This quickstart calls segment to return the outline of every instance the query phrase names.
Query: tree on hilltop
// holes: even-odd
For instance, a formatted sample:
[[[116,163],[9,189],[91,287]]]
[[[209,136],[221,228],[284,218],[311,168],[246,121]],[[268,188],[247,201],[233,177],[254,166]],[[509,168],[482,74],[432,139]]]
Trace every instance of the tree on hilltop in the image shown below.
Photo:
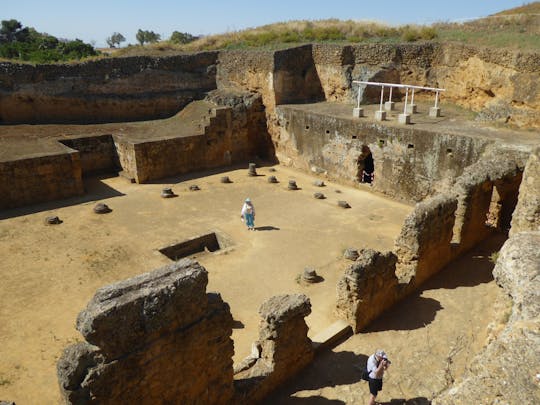
[[[23,28],[21,23],[14,19],[9,20],[2,20],[0,28],[0,43],[9,43],[17,41],[24,42],[28,38],[29,32],[28,28]]]
[[[116,32],[114,32],[111,36],[106,39],[106,41],[110,48],[114,48],[118,45],[119,46],[121,42],[122,42],[126,41],[125,37],[120,33]]]
[[[42,63],[57,61],[65,61],[98,55],[93,46],[78,39],[72,40],[57,38],[49,34],[37,32],[33,27],[24,27],[19,21],[13,19],[0,21],[0,58],[14,59]]]
[[[158,42],[161,38],[160,34],[158,34],[152,31],[148,31],[139,29],[137,32],[136,37],[137,41],[139,42],[142,47],[146,43],[154,43]]]
[[[174,31],[171,35],[170,39],[169,39],[172,43],[181,44],[186,44],[194,41],[199,38],[196,36],[194,36],[189,33],[185,32]]]

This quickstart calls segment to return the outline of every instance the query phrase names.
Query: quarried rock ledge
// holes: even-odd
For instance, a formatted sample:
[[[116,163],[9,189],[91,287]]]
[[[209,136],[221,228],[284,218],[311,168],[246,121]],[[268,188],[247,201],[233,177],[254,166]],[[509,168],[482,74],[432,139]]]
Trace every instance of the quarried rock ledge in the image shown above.
[[[67,347],[59,361],[57,367],[61,393],[67,403],[74,404],[92,403],[109,404],[201,403],[216,404],[229,403],[233,395],[233,343],[231,339],[233,320],[228,306],[219,295],[206,293],[207,271],[198,263],[185,259],[151,272],[99,289],[77,320],[77,328],[87,341]]]

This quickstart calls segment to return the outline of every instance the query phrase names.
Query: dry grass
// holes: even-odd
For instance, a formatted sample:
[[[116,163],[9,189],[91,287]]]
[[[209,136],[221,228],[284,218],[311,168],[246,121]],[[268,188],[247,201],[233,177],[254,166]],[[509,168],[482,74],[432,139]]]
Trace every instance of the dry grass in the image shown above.
[[[224,49],[241,49],[248,48],[279,49],[288,46],[309,43],[319,43],[323,42],[338,43],[382,42],[387,43],[411,42],[423,40],[431,40],[437,37],[437,33],[432,27],[411,25],[397,26],[392,26],[380,23],[363,21],[328,19],[312,21],[302,20],[276,23],[259,27],[207,36],[185,45],[177,45],[166,41],[144,47],[134,46],[123,49],[116,54],[123,56],[130,55],[163,53],[183,51],[198,51]]]
[[[203,37],[189,44],[179,45],[167,41],[145,46],[132,46],[118,50],[114,54],[119,56],[138,55],[163,55],[186,52],[227,49],[244,49],[248,48],[265,49],[278,49],[308,43],[399,43],[421,41],[457,42],[489,47],[536,51],[540,49],[540,16],[534,13],[540,6],[539,1],[522,8],[512,10],[528,10],[529,14],[498,15],[463,23],[439,23],[429,26],[408,25],[392,26],[377,22],[333,19],[311,21],[301,20],[277,23],[254,28]]]

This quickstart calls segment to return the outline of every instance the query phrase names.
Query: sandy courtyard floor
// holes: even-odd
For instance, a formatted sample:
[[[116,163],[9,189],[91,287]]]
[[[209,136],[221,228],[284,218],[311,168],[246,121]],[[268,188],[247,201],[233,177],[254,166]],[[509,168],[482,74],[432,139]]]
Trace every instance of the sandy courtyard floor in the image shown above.
[[[195,177],[170,179],[161,183],[138,185],[117,177],[87,180],[87,195],[62,201],[1,212],[0,231],[0,399],[11,400],[19,404],[46,404],[59,402],[55,365],[64,346],[82,339],[74,327],[76,317],[99,287],[154,269],[170,262],[158,249],[205,233],[215,232],[231,242],[231,246],[221,251],[196,255],[209,272],[209,291],[218,291],[230,305],[234,319],[235,363],[249,354],[251,342],[257,338],[259,319],[257,311],[263,301],[273,295],[288,293],[305,293],[311,298],[313,313],[307,318],[311,337],[334,321],[335,285],[348,264],[341,256],[346,247],[369,247],[381,250],[390,250],[411,207],[365,191],[329,183],[323,189],[312,185],[315,178],[277,165],[276,172],[270,172],[268,167],[258,169],[259,177],[248,177],[245,168]],[[242,203],[248,195],[256,206],[256,232],[248,232],[238,216]],[[308,286],[298,285],[296,278],[306,266],[314,267],[325,280],[320,284]],[[93,214],[92,209],[97,201],[107,203],[114,211],[105,215]],[[170,185],[180,197],[169,199],[160,198],[161,189]],[[54,226],[44,226],[44,218],[56,214],[64,223]],[[301,190],[287,191],[288,179],[295,179]],[[343,209],[336,205],[338,200],[347,200],[353,208]],[[328,197],[320,201],[312,197],[315,192],[322,192]],[[267,183],[268,175],[276,175],[280,184]],[[222,184],[219,178],[227,174],[234,183]],[[202,189],[196,192],[187,190],[195,183]]]

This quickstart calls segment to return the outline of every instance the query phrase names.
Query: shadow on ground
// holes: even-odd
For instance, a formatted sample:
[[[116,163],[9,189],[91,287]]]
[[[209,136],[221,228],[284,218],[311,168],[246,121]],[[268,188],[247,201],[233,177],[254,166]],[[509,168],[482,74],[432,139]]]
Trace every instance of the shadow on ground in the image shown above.
[[[280,228],[279,227],[269,226],[262,226],[260,227],[255,227],[255,230],[258,231],[267,231],[280,230]]]
[[[126,195],[106,185],[102,180],[112,177],[116,177],[116,175],[104,175],[102,176],[85,178],[84,181],[85,194],[81,196],[72,197],[64,199],[16,208],[0,211],[0,219],[4,219],[32,214],[44,211],[52,210],[65,207],[82,204],[89,202],[116,197],[117,197]]]
[[[146,182],[146,184],[153,184],[172,185],[204,178],[209,176],[237,170],[245,169],[245,176],[248,177],[249,162],[245,162],[224,166],[211,169],[203,170],[190,173],[172,176]],[[270,161],[262,161],[255,159],[257,163],[257,169],[276,165]],[[267,175],[258,173],[256,177],[263,177]],[[235,178],[230,178],[233,183]]]
[[[452,263],[426,282],[422,287],[422,291],[441,288],[450,289],[454,289],[460,287],[472,287],[477,285],[491,282],[493,280],[494,256],[501,248],[508,237],[505,233],[497,233],[484,241]]]
[[[374,321],[362,332],[366,333],[375,332],[380,332],[390,330],[411,330],[423,328],[434,320],[437,312],[443,308],[436,299],[422,297],[418,294],[414,295],[401,301],[398,306],[392,308],[391,312],[386,312]]]
[[[380,405],[430,405],[431,401],[424,397],[416,397],[418,398],[406,399],[392,399],[388,402],[380,402]]]
[[[262,404],[270,405],[278,403],[283,404],[297,404],[301,403],[310,404],[339,404],[344,402],[338,401],[331,401],[319,396],[304,398],[291,397],[292,394],[298,391],[311,390],[318,390],[327,387],[331,387],[341,385],[349,385],[354,384],[361,380],[361,372],[367,361],[368,356],[364,355],[358,355],[352,352],[346,351],[339,352],[325,351],[316,357],[314,361],[309,367],[305,369],[291,382],[282,386],[275,394],[268,397]],[[321,377],[320,370],[325,369],[326,374]]]

